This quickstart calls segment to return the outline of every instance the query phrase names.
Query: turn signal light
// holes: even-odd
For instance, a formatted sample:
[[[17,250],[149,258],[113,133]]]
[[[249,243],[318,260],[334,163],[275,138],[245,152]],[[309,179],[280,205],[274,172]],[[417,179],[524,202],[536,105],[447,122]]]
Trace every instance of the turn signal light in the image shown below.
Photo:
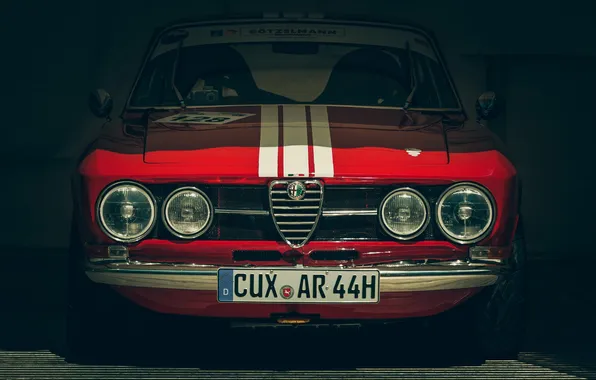
[[[501,260],[509,258],[511,255],[511,247],[505,247],[477,246],[469,248],[469,253],[470,259],[475,260]]]
[[[108,249],[108,257],[111,259],[122,259],[124,260],[128,258],[128,251],[127,247],[123,246],[109,246]]]

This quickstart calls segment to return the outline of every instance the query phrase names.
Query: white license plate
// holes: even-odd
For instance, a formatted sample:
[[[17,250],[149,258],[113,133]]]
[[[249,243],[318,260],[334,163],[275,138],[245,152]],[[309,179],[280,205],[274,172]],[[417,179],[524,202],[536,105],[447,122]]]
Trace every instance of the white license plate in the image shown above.
[[[287,303],[379,303],[379,294],[380,280],[379,271],[373,270],[349,270],[290,268],[245,269],[227,268],[220,268],[218,272],[218,302]]]

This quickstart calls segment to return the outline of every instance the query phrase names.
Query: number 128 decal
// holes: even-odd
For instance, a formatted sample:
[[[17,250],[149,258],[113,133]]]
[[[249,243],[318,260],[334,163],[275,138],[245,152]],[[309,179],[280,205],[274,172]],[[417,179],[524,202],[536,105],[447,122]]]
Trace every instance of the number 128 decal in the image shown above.
[[[228,123],[252,116],[255,114],[241,113],[209,112],[190,112],[188,113],[184,113],[172,115],[161,119],[155,120],[155,123],[180,124],[224,124]]]

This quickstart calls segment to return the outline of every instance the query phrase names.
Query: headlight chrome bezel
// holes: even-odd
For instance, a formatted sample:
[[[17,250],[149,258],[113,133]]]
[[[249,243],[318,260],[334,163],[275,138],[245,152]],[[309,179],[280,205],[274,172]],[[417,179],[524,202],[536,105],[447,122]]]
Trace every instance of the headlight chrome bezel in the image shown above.
[[[214,208],[210,199],[204,191],[196,187],[190,186],[184,186],[186,187],[181,187],[174,190],[167,196],[162,205],[161,210],[161,215],[163,223],[168,231],[173,235],[179,238],[187,240],[198,238],[208,231],[212,224],[214,219]],[[207,222],[201,230],[194,234],[190,235],[181,234],[171,227],[166,211],[169,204],[173,197],[184,191],[193,191],[199,194],[204,199],[207,204],[209,213],[209,217]]]
[[[149,189],[140,183],[133,181],[125,180],[115,182],[105,187],[100,193],[96,202],[96,217],[97,223],[103,233],[112,240],[123,243],[134,243],[143,239],[151,233],[155,226],[157,221],[157,203],[155,198]],[[149,200],[151,205],[152,217],[151,222],[148,227],[144,230],[142,234],[138,235],[133,238],[126,239],[113,234],[106,226],[105,220],[102,213],[102,208],[109,195],[121,186],[133,186],[141,190],[141,191]]]
[[[436,223],[440,231],[446,238],[455,243],[467,245],[476,243],[484,239],[492,233],[497,217],[497,211],[496,202],[491,192],[485,187],[479,184],[472,182],[459,182],[450,186],[441,194],[436,203],[435,214]],[[441,209],[442,205],[449,195],[455,192],[457,189],[466,187],[473,188],[481,193],[488,201],[490,207],[491,219],[484,231],[479,235],[473,239],[465,240],[456,237],[449,233],[447,228],[445,226],[441,214]]]
[[[400,187],[389,192],[383,199],[380,204],[380,207],[378,213],[379,222],[382,227],[384,232],[390,236],[398,240],[405,241],[414,239],[426,231],[431,220],[431,211],[429,202],[423,194],[417,190],[409,187]],[[383,213],[388,200],[393,196],[401,192],[411,193],[421,199],[424,206],[425,214],[425,220],[415,233],[407,235],[400,235],[395,233],[388,228],[384,220]]]

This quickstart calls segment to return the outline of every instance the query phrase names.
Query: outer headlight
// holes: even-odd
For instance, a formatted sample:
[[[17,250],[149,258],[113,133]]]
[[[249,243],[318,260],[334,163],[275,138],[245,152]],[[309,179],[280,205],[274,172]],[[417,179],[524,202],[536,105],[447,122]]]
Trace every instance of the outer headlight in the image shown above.
[[[407,188],[401,188],[393,191],[386,196],[382,202],[379,214],[383,228],[390,235],[401,240],[406,240],[414,238],[420,235],[429,223],[429,206],[427,201],[420,193],[415,190]]]
[[[207,229],[212,221],[213,209],[208,197],[201,190],[191,187],[184,187],[176,190],[170,194],[164,204],[163,211],[163,218],[167,227],[173,235],[188,239],[195,238],[203,234]]]
[[[447,189],[441,196],[437,204],[437,218],[438,224],[442,232],[450,239],[458,243],[467,244],[477,242],[483,239],[489,233],[495,219],[494,202],[490,193],[486,190],[477,185],[465,183],[466,184],[457,184]]]
[[[149,191],[140,184],[129,182],[120,182],[106,188],[100,196],[97,211],[99,224],[102,230],[114,240],[122,242],[134,242],[140,240],[150,232],[156,221],[155,201]]]

